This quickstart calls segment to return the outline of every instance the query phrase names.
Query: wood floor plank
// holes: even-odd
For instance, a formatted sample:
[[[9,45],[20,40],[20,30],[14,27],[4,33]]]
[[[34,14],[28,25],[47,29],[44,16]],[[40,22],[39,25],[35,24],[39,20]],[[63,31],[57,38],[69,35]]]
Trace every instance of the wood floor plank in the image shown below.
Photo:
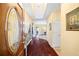
[[[32,40],[27,47],[27,55],[30,56],[58,56],[58,55],[52,47],[50,47],[49,43],[45,40],[44,39],[32,38]]]

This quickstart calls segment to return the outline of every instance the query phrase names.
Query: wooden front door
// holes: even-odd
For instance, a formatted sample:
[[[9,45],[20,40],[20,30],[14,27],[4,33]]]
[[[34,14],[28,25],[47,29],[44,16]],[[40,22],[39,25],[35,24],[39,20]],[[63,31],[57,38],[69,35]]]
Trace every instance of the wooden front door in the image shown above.
[[[3,42],[0,42],[2,44],[0,46],[4,47],[2,48],[1,49],[0,55],[7,55],[16,56],[20,55],[23,56],[24,54],[24,44],[23,40],[24,42],[23,37],[23,33],[22,26],[23,28],[22,22],[23,18],[22,17],[22,11],[21,7],[17,4],[2,4],[0,5],[1,7],[1,12],[2,10],[1,17],[2,15],[1,19],[0,23],[1,22],[0,24],[2,24],[0,28],[1,28],[0,31],[2,31],[2,33],[0,33],[0,35],[2,35],[1,39],[0,40]]]

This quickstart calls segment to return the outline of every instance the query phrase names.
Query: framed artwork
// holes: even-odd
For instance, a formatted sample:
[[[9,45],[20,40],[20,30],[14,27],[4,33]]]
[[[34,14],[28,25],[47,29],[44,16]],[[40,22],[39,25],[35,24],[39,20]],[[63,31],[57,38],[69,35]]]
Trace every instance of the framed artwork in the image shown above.
[[[69,31],[79,31],[79,7],[66,14],[66,30]]]
[[[52,25],[53,24],[49,23],[49,28],[50,32],[52,29]]]

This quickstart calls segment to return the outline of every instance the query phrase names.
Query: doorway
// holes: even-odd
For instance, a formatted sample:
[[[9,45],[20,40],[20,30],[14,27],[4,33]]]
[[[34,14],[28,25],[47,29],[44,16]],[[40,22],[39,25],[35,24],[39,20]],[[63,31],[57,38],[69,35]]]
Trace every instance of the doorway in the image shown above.
[[[60,36],[61,30],[61,26],[60,19],[56,19],[53,23],[53,28],[52,26],[53,30],[53,36],[52,37],[53,47],[58,48],[60,48],[60,38],[61,40]]]
[[[33,26],[32,32],[33,30],[32,37],[34,37],[43,39],[47,39],[47,21],[46,20],[43,20],[39,21],[35,21],[32,26]]]

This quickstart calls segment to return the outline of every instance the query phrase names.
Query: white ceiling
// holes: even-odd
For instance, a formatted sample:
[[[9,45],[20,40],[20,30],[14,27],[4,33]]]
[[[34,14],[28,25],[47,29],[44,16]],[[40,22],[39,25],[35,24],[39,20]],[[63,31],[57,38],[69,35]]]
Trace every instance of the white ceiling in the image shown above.
[[[39,19],[44,17],[43,16],[45,12],[47,4],[32,4],[32,8],[33,14],[35,19]]]
[[[31,16],[33,19],[38,20],[47,19],[47,18],[51,12],[53,12],[58,9],[60,10],[60,3],[53,3],[43,4],[31,3],[23,3],[23,6],[26,11],[30,17]]]

